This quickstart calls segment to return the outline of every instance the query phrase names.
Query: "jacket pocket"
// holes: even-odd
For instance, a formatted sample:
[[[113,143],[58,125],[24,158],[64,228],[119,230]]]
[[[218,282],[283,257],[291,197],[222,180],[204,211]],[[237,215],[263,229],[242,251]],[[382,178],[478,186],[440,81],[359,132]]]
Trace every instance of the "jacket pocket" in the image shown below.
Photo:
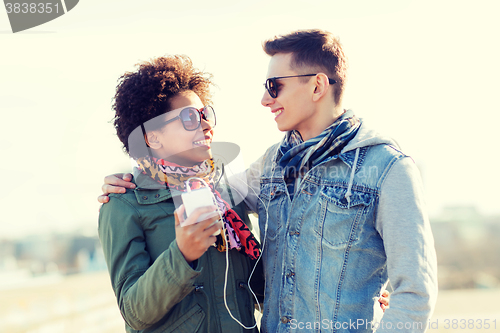
[[[172,323],[168,322],[163,327],[159,327],[158,331],[164,333],[176,332],[183,333],[193,333],[198,331],[205,317],[205,313],[197,303],[194,306]]]
[[[348,200],[346,196],[348,190],[344,187],[336,186],[327,186],[321,190],[321,216],[316,227],[316,231],[326,243],[335,246],[340,246],[359,239],[359,231],[358,226],[361,220],[365,218],[367,207],[371,205],[374,195],[368,192],[352,189]]]
[[[285,191],[285,187],[283,183],[279,182],[262,182],[260,188],[260,192],[259,196],[262,201],[264,201],[264,202],[267,207],[269,201],[273,200],[276,197],[284,193]]]

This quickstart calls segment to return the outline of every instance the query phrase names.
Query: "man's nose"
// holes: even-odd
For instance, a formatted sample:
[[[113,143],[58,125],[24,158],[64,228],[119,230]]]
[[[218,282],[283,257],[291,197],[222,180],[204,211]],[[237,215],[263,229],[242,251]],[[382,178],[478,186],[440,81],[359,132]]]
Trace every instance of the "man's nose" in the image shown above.
[[[266,107],[267,107],[273,103],[274,101],[274,99],[272,98],[266,88],[263,95],[263,96],[261,100],[261,104]]]

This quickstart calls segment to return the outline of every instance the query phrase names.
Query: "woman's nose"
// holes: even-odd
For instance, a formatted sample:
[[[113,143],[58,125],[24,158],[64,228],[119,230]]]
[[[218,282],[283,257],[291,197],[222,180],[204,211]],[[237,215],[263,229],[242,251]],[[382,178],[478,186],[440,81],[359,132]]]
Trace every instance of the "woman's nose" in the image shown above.
[[[201,126],[203,130],[204,131],[211,130],[213,128],[210,122],[208,121],[203,117],[201,117]]]

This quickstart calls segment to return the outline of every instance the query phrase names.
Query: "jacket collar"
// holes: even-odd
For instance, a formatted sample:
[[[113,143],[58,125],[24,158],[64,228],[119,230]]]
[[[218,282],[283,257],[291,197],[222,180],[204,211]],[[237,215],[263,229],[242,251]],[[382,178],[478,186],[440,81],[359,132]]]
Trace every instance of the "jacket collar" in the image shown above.
[[[134,182],[137,186],[134,193],[139,204],[153,204],[170,199],[181,194],[181,192],[176,190],[172,190],[168,188],[168,185],[164,184],[160,184],[150,177],[141,173],[140,171],[134,170]]]

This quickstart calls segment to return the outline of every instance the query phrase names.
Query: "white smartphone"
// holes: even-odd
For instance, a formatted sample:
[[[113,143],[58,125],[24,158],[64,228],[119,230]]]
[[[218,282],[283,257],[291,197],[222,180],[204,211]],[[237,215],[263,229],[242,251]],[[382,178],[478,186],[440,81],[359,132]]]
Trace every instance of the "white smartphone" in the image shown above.
[[[216,205],[211,190],[207,187],[204,187],[186,192],[181,195],[185,210],[187,216],[190,216],[196,208],[200,207],[211,206]],[[203,214],[195,221],[189,224],[196,223],[204,220],[210,216],[211,216],[215,213],[213,212]],[[184,221],[181,224],[182,228],[183,226],[190,225]],[[220,234],[220,229],[214,234],[215,235]],[[218,222],[219,221],[215,221],[214,224]]]

